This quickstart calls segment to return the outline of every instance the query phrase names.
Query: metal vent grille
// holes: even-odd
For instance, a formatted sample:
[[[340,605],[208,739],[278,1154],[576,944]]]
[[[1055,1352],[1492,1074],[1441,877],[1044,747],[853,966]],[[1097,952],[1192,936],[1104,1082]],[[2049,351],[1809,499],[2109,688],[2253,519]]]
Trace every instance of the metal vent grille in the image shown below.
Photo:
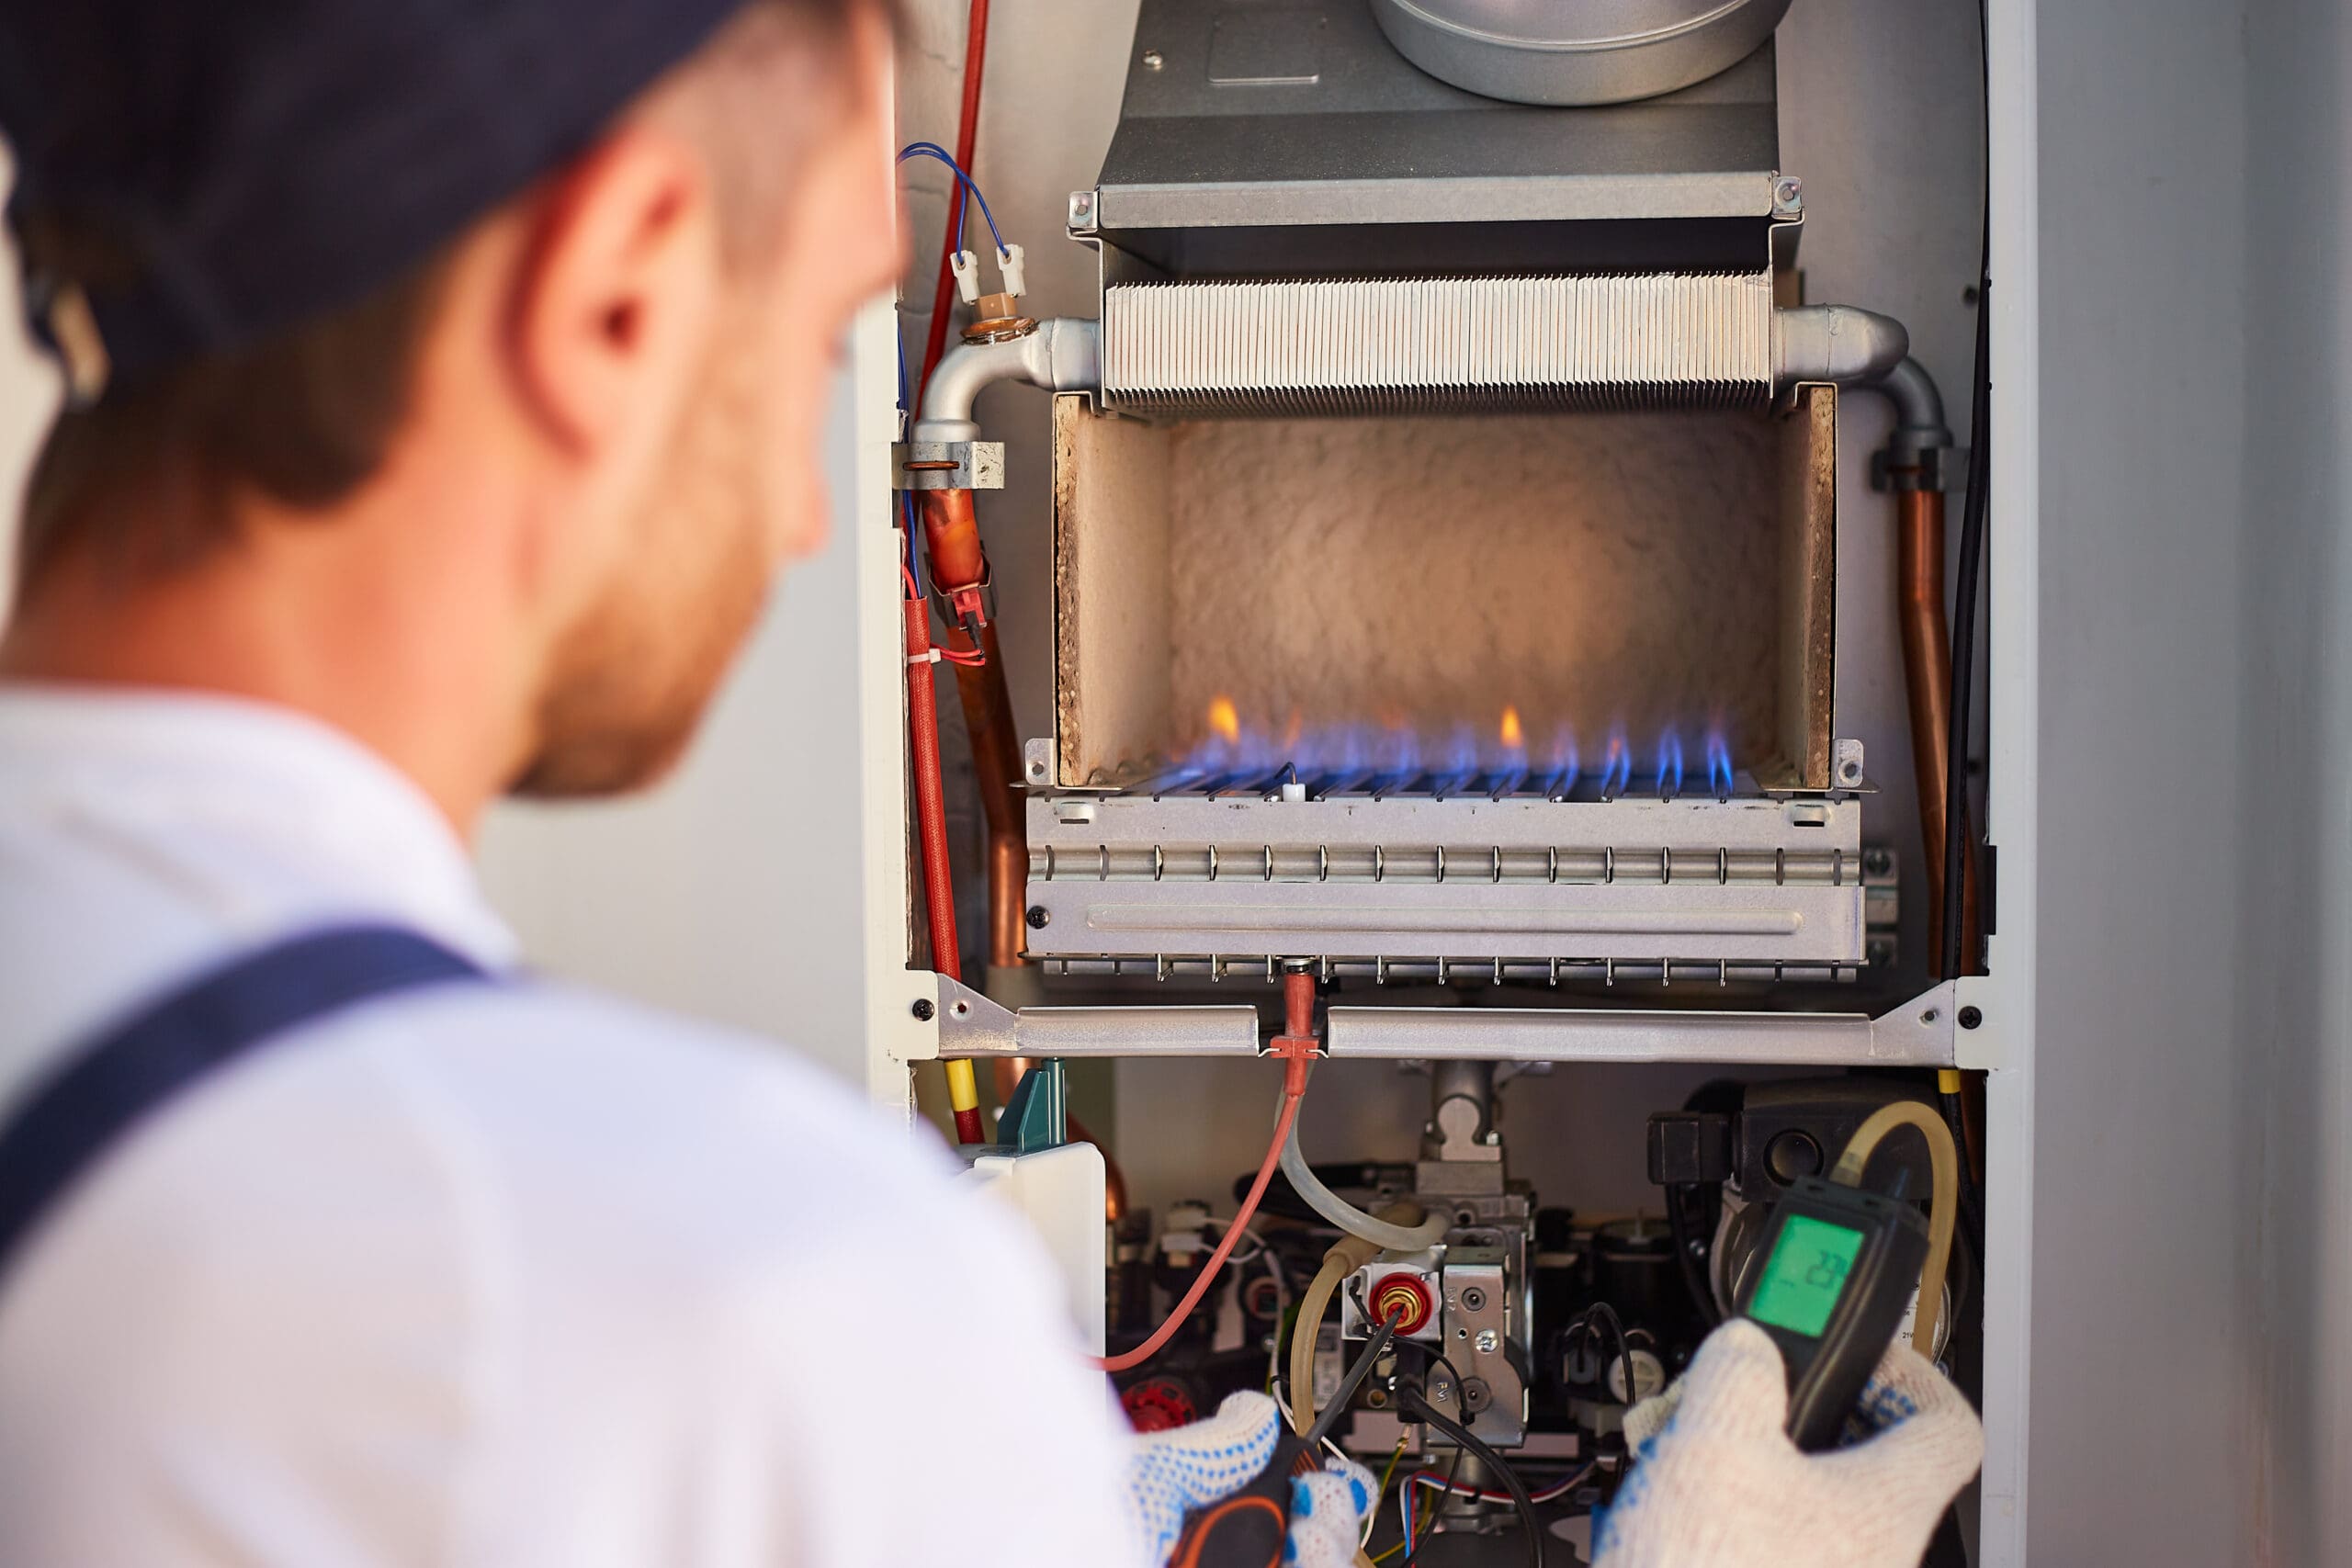
[[[1514,277],[1166,282],[1111,285],[1104,289],[1102,398],[1107,406],[1141,412],[1276,414],[1763,405],[1773,391],[1772,295],[1769,272]]]

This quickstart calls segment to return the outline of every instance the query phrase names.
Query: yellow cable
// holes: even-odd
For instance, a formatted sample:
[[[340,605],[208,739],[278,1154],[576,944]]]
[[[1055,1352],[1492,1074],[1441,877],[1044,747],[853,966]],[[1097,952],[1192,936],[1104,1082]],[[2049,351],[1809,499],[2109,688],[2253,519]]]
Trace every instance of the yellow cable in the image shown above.
[[[1901,1100],[1883,1108],[1866,1120],[1850,1139],[1829,1176],[1833,1182],[1859,1189],[1868,1161],[1886,1134],[1899,1125],[1917,1128],[1928,1141],[1932,1163],[1932,1192],[1929,1250],[1919,1280],[1919,1307],[1914,1328],[1913,1348],[1932,1360],[1958,1205],[1959,1168],[1957,1151],[1949,1127],[1942,1118],[1917,1100]]]
[[[974,1068],[970,1059],[952,1057],[944,1063],[951,1108],[958,1112],[977,1110],[979,1102]]]

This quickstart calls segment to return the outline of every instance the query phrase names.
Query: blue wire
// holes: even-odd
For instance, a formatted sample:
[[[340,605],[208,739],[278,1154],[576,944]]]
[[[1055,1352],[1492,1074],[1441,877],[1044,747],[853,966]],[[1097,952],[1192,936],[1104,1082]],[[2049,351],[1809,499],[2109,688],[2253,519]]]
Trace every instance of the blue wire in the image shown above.
[[[920,556],[916,547],[917,525],[913,492],[909,491],[901,492],[907,556],[918,599],[925,597],[927,592]]]
[[[1001,258],[1010,254],[983,193],[967,171],[944,150],[926,140],[910,143],[898,154],[897,162],[901,164],[914,157],[930,157],[945,165],[952,172],[963,191],[978,203]],[[922,560],[916,543],[917,525],[913,492],[900,491],[908,567],[914,581],[919,599],[925,592]],[[898,342],[898,408],[903,416],[908,411],[909,388],[902,337]],[[956,204],[956,250],[963,251],[967,203],[960,197]]]
[[[948,152],[933,142],[921,141],[908,144],[897,157],[899,164],[919,156],[931,157],[944,164],[955,175],[964,190],[979,204],[999,255],[1006,254],[1008,250],[983,194],[973,179]],[[956,247],[959,252],[964,248],[966,205],[960,198],[956,204]]]

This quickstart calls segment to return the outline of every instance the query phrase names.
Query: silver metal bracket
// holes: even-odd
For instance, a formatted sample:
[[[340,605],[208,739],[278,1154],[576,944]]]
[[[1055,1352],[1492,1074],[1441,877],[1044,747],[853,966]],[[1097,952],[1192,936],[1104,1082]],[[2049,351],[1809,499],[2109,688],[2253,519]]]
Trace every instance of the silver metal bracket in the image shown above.
[[[1261,1055],[1259,1011],[1251,1006],[1134,1007],[1041,1007],[1010,1010],[948,976],[938,975],[939,1055],[944,1058],[1018,1055],[1065,1057],[1172,1056],[1256,1056]]]
[[[1701,1062],[1766,1065],[1949,1066],[1954,1065],[1953,987],[1946,982],[1880,1018],[1860,1013],[1781,1013],[1650,1010],[1332,1007],[1328,1013],[1327,1050],[1333,1058],[1469,1058],[1585,1062]]]
[[[891,449],[893,491],[1001,490],[1004,485],[1004,449],[1001,442],[974,441],[907,441],[894,444]]]
[[[1024,784],[1032,788],[1048,788],[1054,784],[1057,769],[1057,743],[1052,739],[1031,739],[1024,741],[1023,747],[1023,776]]]

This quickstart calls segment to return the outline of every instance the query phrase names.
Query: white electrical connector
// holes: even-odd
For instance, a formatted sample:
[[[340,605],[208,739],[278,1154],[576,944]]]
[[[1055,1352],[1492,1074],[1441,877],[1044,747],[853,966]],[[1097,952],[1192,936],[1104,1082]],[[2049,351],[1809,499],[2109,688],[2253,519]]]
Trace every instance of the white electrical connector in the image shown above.
[[[1025,294],[1025,258],[1023,247],[1016,243],[1001,247],[999,252],[999,261],[1004,293],[1017,297]]]
[[[978,260],[976,253],[967,250],[954,252],[951,260],[951,267],[957,283],[961,298],[966,304],[975,303],[979,296],[979,285],[978,274]]]

